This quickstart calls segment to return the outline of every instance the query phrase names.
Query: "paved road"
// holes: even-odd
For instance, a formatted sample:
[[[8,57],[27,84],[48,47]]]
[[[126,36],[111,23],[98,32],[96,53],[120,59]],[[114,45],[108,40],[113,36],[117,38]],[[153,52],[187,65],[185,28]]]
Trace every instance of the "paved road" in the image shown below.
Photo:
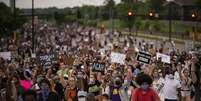
[[[136,38],[138,43],[141,42],[143,41],[141,40],[143,40],[148,43],[153,43],[154,47],[160,48],[161,46],[162,41],[159,40],[149,39],[138,37]],[[180,44],[176,43],[175,46],[175,48],[181,50],[181,51],[185,50],[185,44]],[[172,48],[172,47],[170,43],[171,42],[166,42],[166,43],[164,47]]]

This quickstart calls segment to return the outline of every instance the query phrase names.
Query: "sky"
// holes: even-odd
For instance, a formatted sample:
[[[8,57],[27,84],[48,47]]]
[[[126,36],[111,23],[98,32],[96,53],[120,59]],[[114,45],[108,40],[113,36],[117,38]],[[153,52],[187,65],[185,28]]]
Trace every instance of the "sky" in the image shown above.
[[[86,5],[102,5],[104,1],[105,0],[34,0],[35,4],[35,8],[40,8],[55,7],[59,8],[72,7]],[[32,2],[32,0],[16,0],[16,7],[21,8],[31,8]],[[0,2],[4,2],[5,3],[9,6],[10,5],[9,1],[10,3],[10,0],[0,0]],[[118,2],[119,4],[120,0],[115,0],[117,4]]]

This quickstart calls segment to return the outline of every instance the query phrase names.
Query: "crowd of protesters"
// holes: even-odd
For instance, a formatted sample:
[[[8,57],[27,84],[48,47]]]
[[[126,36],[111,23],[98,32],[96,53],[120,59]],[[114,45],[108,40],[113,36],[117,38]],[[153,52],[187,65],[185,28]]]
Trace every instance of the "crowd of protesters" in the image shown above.
[[[13,52],[10,60],[0,57],[0,101],[201,101],[201,53],[195,50],[189,51],[181,51],[175,47],[165,47],[165,43],[160,46],[162,47],[155,47],[152,43],[144,41],[139,41],[132,36],[122,35],[119,31],[110,32],[102,28],[85,27],[74,24],[58,26],[44,21],[40,21],[36,25],[35,36],[35,40],[32,40],[31,27],[31,23],[27,23],[18,31],[17,40],[0,38],[0,48],[1,52],[6,51]],[[44,65],[38,58],[38,55],[43,54],[49,54],[51,53],[57,54],[55,55],[56,61],[52,62],[48,65]],[[149,64],[147,64],[137,61],[136,57],[139,51],[145,52],[151,54],[151,60]],[[111,53],[114,52],[120,53],[126,55],[126,57],[123,64],[111,62]],[[156,53],[160,53],[168,55],[171,59],[171,63],[165,63],[156,58]],[[104,71],[101,72],[92,70],[92,64],[95,62],[101,63],[105,65]],[[34,42],[34,52],[32,49],[32,42]]]

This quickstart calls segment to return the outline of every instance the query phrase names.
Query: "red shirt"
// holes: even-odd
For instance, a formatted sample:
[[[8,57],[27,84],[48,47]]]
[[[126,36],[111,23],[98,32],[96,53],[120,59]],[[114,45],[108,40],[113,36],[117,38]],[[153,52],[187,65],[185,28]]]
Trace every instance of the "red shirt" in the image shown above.
[[[146,91],[144,91],[144,90],[140,88],[137,88],[133,90],[132,93],[132,101],[155,101],[160,99],[156,92],[152,89],[150,88]]]

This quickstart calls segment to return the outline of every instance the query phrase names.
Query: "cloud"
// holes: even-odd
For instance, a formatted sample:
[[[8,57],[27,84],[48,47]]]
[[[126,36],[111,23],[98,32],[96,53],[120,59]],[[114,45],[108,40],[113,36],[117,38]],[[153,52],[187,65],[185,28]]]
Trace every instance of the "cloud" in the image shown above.
[[[72,7],[86,5],[102,5],[104,1],[105,0],[34,0],[35,4],[35,8],[41,8],[54,7],[63,8],[68,7]],[[20,8],[31,8],[32,6],[32,0],[16,0],[16,6]],[[0,0],[0,2],[2,1],[8,5],[9,5],[9,0]],[[114,0],[118,2],[121,0]]]

